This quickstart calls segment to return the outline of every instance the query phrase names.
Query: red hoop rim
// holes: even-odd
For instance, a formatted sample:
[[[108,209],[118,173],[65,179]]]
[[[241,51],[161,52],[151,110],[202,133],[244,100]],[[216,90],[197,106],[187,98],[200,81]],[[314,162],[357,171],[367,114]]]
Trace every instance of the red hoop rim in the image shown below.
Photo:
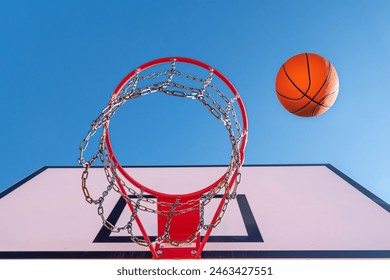
[[[127,82],[134,77],[137,71],[141,72],[151,67],[161,64],[173,61],[196,65],[207,70],[213,69],[213,73],[221,79],[230,89],[234,96],[239,97],[235,100],[238,102],[242,120],[243,131],[245,131],[241,141],[239,149],[240,161],[240,165],[242,165],[245,157],[244,152],[247,140],[247,133],[248,123],[247,116],[244,104],[237,90],[231,82],[220,72],[207,64],[197,60],[183,57],[165,57],[148,62],[140,66],[132,71],[118,84],[113,93],[110,100],[115,99],[116,97]],[[116,157],[111,144],[109,132],[109,128],[105,122],[104,128],[106,132],[105,141],[110,157],[116,168],[129,182],[141,190],[154,196],[159,197],[169,197],[173,198],[178,197],[187,198],[199,196],[209,191],[214,188],[223,181],[228,172],[224,173],[224,174],[212,184],[197,191],[185,194],[172,194],[164,193],[148,188],[150,187],[145,186],[133,178],[123,167],[119,162]],[[234,180],[237,175],[238,170],[235,170],[231,180]],[[232,184],[228,184],[230,189]]]

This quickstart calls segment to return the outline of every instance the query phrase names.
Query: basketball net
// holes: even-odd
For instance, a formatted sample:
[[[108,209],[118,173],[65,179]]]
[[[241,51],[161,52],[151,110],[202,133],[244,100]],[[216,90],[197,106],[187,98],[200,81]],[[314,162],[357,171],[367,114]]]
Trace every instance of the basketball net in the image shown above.
[[[102,220],[104,226],[113,232],[127,231],[130,240],[142,246],[148,246],[154,258],[200,258],[203,249],[212,230],[221,222],[230,201],[236,198],[236,191],[241,179],[240,169],[244,160],[244,153],[248,132],[245,108],[241,98],[236,89],[226,77],[215,69],[201,62],[192,59],[176,57],[158,59],[145,64],[131,72],[118,86],[112,95],[108,104],[97,118],[92,123],[90,129],[80,145],[79,163],[83,166],[82,179],[82,190],[87,202],[97,206],[98,214]],[[231,147],[230,160],[225,173],[212,184],[192,193],[178,195],[166,194],[149,188],[136,180],[124,169],[115,156],[111,145],[109,129],[111,120],[117,110],[130,100],[147,95],[153,93],[159,93],[175,97],[190,99],[203,105],[213,117],[219,120],[226,129]],[[126,202],[131,212],[130,217],[126,224],[121,226],[115,225],[108,221],[104,209],[106,197],[114,193],[119,194]],[[94,198],[90,195],[88,179],[90,169],[96,161],[101,162],[108,184],[98,197]],[[141,211],[148,214],[157,216],[157,237],[151,240],[150,235],[144,228],[139,214]],[[89,160],[84,159],[84,154],[92,137],[98,130],[102,131],[99,141],[98,150]],[[221,198],[216,211],[209,222],[205,220],[205,213],[208,205],[217,195]],[[196,76],[179,69],[189,66],[199,68],[204,72]],[[136,236],[134,232],[134,224],[141,230],[142,237]],[[217,86],[223,83],[230,93],[223,92]]]

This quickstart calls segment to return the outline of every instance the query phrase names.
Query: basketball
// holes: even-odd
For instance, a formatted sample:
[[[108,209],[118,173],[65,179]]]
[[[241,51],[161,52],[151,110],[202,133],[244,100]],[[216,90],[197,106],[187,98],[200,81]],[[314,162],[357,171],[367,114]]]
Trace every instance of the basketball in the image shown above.
[[[281,67],[278,72],[276,77],[275,86],[277,97],[284,108],[291,113],[303,117],[311,117],[320,115],[326,112],[334,103],[338,95],[339,87],[339,81],[337,73],[333,65],[328,60],[321,56],[313,53],[302,53],[289,58]]]

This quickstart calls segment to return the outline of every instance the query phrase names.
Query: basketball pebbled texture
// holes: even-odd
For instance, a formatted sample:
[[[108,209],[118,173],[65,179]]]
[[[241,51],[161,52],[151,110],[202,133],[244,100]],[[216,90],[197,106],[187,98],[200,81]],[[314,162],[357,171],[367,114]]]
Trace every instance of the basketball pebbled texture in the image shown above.
[[[276,93],[280,102],[287,111],[296,115],[303,117],[311,117],[320,115],[326,112],[334,103],[338,95],[339,87],[339,81],[337,73],[333,65],[326,59],[319,55],[311,53],[303,53],[292,57],[285,62],[278,71],[275,83]]]

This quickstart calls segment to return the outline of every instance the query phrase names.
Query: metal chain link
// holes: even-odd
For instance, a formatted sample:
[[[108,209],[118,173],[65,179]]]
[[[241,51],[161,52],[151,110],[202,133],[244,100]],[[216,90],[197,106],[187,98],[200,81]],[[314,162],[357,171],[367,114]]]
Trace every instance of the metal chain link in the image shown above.
[[[221,222],[230,201],[236,198],[236,192],[241,179],[241,162],[239,150],[239,144],[247,131],[242,131],[240,123],[234,109],[234,104],[239,96],[234,96],[230,99],[212,84],[214,69],[209,69],[207,78],[201,78],[176,70],[176,61],[172,59],[170,69],[141,76],[138,68],[134,76],[124,85],[118,95],[114,96],[96,119],[92,122],[91,127],[86,136],[82,141],[79,147],[80,152],[78,161],[84,168],[81,178],[83,195],[88,203],[97,205],[97,210],[104,226],[113,232],[119,232],[123,230],[127,230],[132,241],[143,246],[149,246],[150,242],[133,235],[133,224],[138,211],[167,216],[167,221],[163,235],[157,237],[152,243],[158,243],[167,242],[174,246],[179,246],[184,243],[190,243],[194,241],[200,231],[215,227]],[[145,197],[142,191],[140,193],[123,180],[118,174],[114,163],[110,161],[110,156],[105,145],[106,129],[103,129],[99,144],[99,150],[88,161],[83,158],[91,138],[102,126],[106,126],[119,108],[129,100],[155,92],[159,92],[171,96],[187,98],[199,100],[212,115],[222,122],[228,132],[232,147],[231,154],[231,161],[224,179],[216,186],[198,199],[189,200],[183,203],[177,200],[173,203],[161,202]],[[127,224],[121,227],[114,225],[105,218],[103,203],[111,191],[119,193],[126,202],[131,204],[134,209]],[[170,224],[173,217],[199,209],[200,215],[200,221],[196,231],[183,241],[173,240],[170,236]],[[95,199],[91,196],[87,184],[89,169],[98,158],[102,163],[108,185],[99,197]],[[222,209],[214,223],[206,224],[204,220],[205,208],[215,196],[223,190],[226,196]],[[175,76],[200,83],[200,87],[188,86],[172,80]],[[139,86],[140,81],[163,79],[145,86]],[[170,210],[161,211],[157,209],[159,204]],[[122,193],[118,185],[125,187],[127,194]],[[222,106],[216,99],[220,99],[226,106]],[[235,177],[235,181],[231,184],[231,177]],[[129,197],[137,197],[135,201]],[[216,96],[212,97],[213,92]]]

